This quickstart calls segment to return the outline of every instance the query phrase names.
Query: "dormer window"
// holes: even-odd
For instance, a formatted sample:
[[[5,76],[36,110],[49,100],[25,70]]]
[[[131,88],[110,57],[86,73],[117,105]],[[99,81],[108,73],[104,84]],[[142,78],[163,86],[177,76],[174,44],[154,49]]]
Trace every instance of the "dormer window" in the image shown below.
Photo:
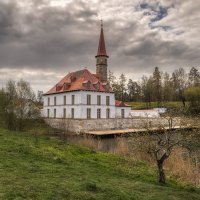
[[[71,76],[70,78],[71,82],[73,82],[77,79],[76,78],[75,76]]]
[[[100,86],[99,81],[96,85],[96,89],[99,90],[100,88]]]
[[[87,80],[83,82],[83,86],[88,90],[90,89],[91,82],[88,80]]]
[[[58,84],[56,84],[56,91],[60,91],[62,87],[62,85]]]
[[[103,83],[103,86],[106,91],[109,91],[110,87],[111,86],[107,83]]]
[[[97,82],[93,84],[95,85],[94,86],[96,90],[100,90],[100,84],[101,83]]]
[[[71,85],[70,83],[64,83],[64,90],[68,90]]]

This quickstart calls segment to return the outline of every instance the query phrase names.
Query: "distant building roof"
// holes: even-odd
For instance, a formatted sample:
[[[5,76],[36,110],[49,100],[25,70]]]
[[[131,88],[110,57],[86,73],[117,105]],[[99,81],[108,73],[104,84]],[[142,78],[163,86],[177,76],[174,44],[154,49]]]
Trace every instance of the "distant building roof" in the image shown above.
[[[118,107],[131,107],[131,105],[129,105],[121,101],[115,100],[115,106]]]
[[[98,77],[94,74],[90,73],[87,69],[83,69],[83,70],[76,71],[68,74],[59,82],[44,95],[59,93],[72,91],[76,91],[83,90],[88,91],[107,92],[113,92],[111,88],[107,82],[103,82],[99,81]]]

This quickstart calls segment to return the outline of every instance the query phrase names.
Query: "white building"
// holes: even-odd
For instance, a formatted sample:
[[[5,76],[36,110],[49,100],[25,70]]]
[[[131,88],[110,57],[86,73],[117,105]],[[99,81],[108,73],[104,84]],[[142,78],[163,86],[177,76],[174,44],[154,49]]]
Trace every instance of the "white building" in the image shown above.
[[[115,101],[115,95],[109,85],[107,81],[107,62],[108,56],[106,52],[103,29],[103,27],[101,24],[101,31],[100,35],[98,51],[96,57],[96,74],[93,74],[86,69],[81,70],[70,73],[66,76],[44,95],[44,100],[43,113],[44,117],[51,118],[62,118],[85,119],[115,118],[126,118],[130,117],[131,106],[128,105],[120,101]]]

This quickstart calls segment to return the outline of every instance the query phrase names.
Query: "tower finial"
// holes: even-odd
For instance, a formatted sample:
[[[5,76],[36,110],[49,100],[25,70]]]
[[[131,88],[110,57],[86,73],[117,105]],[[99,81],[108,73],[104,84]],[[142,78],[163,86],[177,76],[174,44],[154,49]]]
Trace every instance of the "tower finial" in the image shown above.
[[[100,22],[101,20],[101,28],[103,28],[103,20],[101,18]]]

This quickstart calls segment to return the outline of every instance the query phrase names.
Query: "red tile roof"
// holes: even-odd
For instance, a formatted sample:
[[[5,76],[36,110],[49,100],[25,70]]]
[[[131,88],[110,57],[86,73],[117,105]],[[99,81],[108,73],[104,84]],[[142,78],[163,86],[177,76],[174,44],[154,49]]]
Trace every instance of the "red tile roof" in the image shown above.
[[[46,93],[46,95],[49,94],[59,93],[71,91],[75,91],[82,90],[89,91],[108,92],[113,92],[111,88],[107,82],[100,82],[96,75],[91,73],[86,69],[84,69],[82,70],[70,73],[67,75],[59,82],[52,88]]]
[[[129,105],[121,101],[115,100],[115,106],[118,107],[131,107],[131,105]]]
[[[96,57],[100,56],[104,56],[108,57],[108,56],[106,52],[105,42],[104,37],[103,29],[103,25],[101,25],[101,31],[99,40],[99,44],[97,53]]]

